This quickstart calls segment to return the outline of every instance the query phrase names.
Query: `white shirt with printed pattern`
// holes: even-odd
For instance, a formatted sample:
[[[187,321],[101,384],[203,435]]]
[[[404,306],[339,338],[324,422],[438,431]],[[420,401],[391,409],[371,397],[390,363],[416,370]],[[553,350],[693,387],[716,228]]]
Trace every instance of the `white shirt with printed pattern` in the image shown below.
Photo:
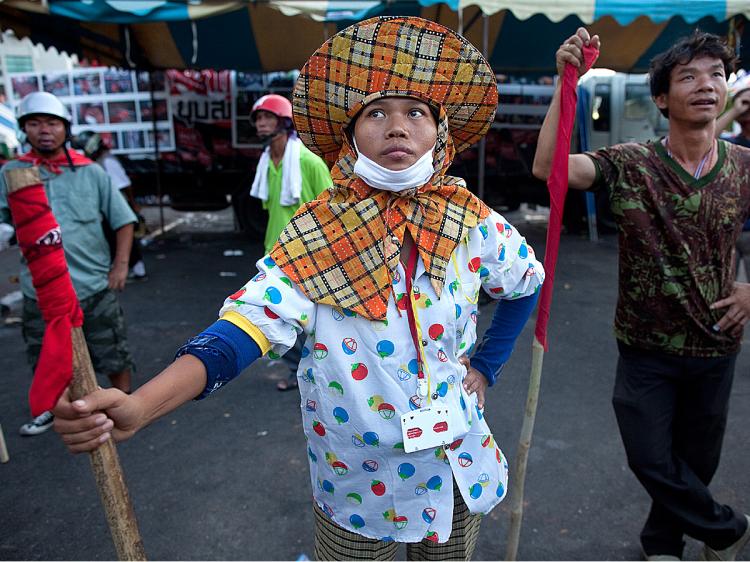
[[[225,302],[220,314],[236,311],[260,329],[272,344],[272,354],[282,354],[293,345],[299,331],[307,336],[298,372],[303,425],[307,440],[312,489],[316,502],[339,526],[367,537],[415,543],[425,538],[441,543],[449,540],[453,509],[453,478],[472,513],[487,513],[506,496],[508,465],[476,403],[476,394],[468,396],[462,385],[466,370],[457,359],[471,350],[476,342],[477,301],[480,287],[494,298],[523,298],[540,290],[545,271],[520,233],[501,216],[493,211],[456,249],[446,272],[446,283],[440,299],[434,292],[421,259],[417,261],[412,298],[429,387],[427,399],[420,401],[417,393],[416,352],[408,323],[403,265],[399,264],[393,280],[393,295],[384,321],[369,321],[349,311],[313,303],[276,266],[268,255],[258,262],[259,273]],[[416,407],[447,406],[455,435],[452,445],[409,453],[404,453],[400,416]]]

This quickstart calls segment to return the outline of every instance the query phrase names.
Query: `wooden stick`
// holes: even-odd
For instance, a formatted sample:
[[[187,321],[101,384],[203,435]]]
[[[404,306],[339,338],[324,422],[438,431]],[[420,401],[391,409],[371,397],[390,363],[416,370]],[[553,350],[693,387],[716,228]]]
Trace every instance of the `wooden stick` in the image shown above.
[[[90,453],[91,464],[102,504],[106,515],[119,560],[146,560],[145,552],[128,492],[114,442],[112,438]],[[73,362],[73,380],[70,387],[71,400],[75,400],[98,389],[98,386],[83,332],[81,327],[73,327],[72,332]]]
[[[544,346],[535,338],[532,344],[532,363],[525,412],[514,469],[511,485],[511,519],[508,536],[508,541],[506,549],[505,560],[512,561],[516,560],[518,550],[523,512],[524,487],[527,463],[536,415],[544,353]]]

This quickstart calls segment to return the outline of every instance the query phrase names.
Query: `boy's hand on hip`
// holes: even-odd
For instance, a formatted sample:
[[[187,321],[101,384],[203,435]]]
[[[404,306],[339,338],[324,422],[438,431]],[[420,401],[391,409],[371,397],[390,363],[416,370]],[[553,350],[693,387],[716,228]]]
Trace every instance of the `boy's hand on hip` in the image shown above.
[[[470,366],[470,361],[466,356],[462,356],[458,361],[467,368],[467,373],[463,382],[464,388],[470,396],[471,395],[476,392],[477,396],[477,404],[480,409],[484,408],[485,398],[485,392],[489,384],[487,379],[482,373]]]

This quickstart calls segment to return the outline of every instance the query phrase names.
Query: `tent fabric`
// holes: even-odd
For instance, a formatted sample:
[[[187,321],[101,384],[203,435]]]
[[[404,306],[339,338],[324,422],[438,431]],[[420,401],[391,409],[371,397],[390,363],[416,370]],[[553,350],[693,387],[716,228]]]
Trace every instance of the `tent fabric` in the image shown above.
[[[179,0],[96,0],[85,2],[78,0],[51,0],[41,3],[37,0],[6,0],[9,5],[23,9],[84,21],[125,24],[138,23],[149,21],[173,21],[192,20],[215,16],[227,12],[242,9],[247,2],[240,0],[225,0],[193,3]]]
[[[703,0],[699,2],[626,2],[622,0],[454,0],[439,2],[435,0],[254,0],[238,0],[190,2],[186,0],[93,0],[87,3],[69,0],[3,0],[0,4],[1,27],[13,29],[17,35],[106,65],[148,68],[206,68],[266,72],[298,69],[324,40],[355,21],[374,15],[416,15],[458,30],[459,24],[456,8],[462,7],[463,33],[471,43],[482,48],[482,9],[488,16],[488,58],[495,72],[510,74],[554,74],[554,54],[560,43],[583,24],[603,37],[604,47],[598,66],[625,72],[646,72],[651,56],[674,42],[675,38],[690,33],[695,27],[726,36],[732,26],[726,15],[736,15],[734,22],[738,32],[744,31],[745,14],[750,12],[750,0]],[[741,43],[740,58],[750,60],[745,45],[750,46],[750,36]]]
[[[268,5],[288,16],[303,15],[317,21],[361,20],[378,11],[383,4],[383,0],[208,0],[190,2],[185,0],[91,0],[85,3],[78,0],[48,0],[42,4],[39,0],[4,0],[7,4],[21,9],[79,20],[124,24],[133,24],[147,22],[158,22],[196,20],[207,18],[259,5]],[[418,0],[424,5],[430,5],[441,0]],[[455,10],[459,0],[448,0]]]
[[[674,43],[677,38],[690,34],[694,28],[724,36],[728,34],[729,22],[718,22],[711,17],[705,17],[690,25],[681,18],[674,18],[668,22],[656,23],[644,17],[638,18],[626,26],[620,26],[610,17],[604,17],[587,26],[592,34],[600,34],[603,42],[602,55],[597,63],[598,67],[625,72],[647,72],[651,58]],[[506,13],[499,36],[489,54],[489,60],[495,70],[513,74],[529,73],[538,74],[555,72],[554,63],[555,52],[561,43],[585,23],[574,16],[569,16],[556,23],[541,15],[536,15],[524,21],[518,20],[513,13]],[[742,42],[743,51],[750,41],[750,32]],[[740,56],[746,61],[750,59],[741,52]]]
[[[476,6],[485,13],[490,15],[508,9],[517,19],[524,20],[538,14],[544,15],[553,22],[558,22],[573,14],[587,25],[602,17],[612,17],[621,25],[627,25],[643,15],[658,23],[680,16],[689,24],[709,16],[720,22],[738,14],[750,16],[750,2],[739,0],[705,0],[689,2],[682,0],[641,1],[605,0],[415,0],[422,6],[430,6],[441,2],[453,10]],[[257,0],[94,0],[86,2],[75,0],[48,0],[40,5],[38,0],[9,0],[9,4],[26,5],[38,11],[46,11],[50,14],[86,21],[132,24],[147,21],[172,21],[195,20],[211,17],[245,8],[250,4],[258,5]],[[265,0],[264,3],[279,10],[285,15],[305,15],[319,21],[360,20],[371,16],[389,2],[378,0]]]
[[[640,1],[610,0],[557,0],[553,2],[546,0],[459,0],[459,7],[478,6],[484,13],[491,14],[507,9],[519,19],[524,20],[541,13],[554,22],[559,22],[572,14],[588,25],[601,17],[611,17],[621,25],[627,25],[643,15],[656,23],[663,22],[679,16],[689,23],[693,23],[706,17],[711,17],[719,21],[741,14],[746,16],[750,15],[750,2],[727,0],[703,0],[697,1],[675,0]]]

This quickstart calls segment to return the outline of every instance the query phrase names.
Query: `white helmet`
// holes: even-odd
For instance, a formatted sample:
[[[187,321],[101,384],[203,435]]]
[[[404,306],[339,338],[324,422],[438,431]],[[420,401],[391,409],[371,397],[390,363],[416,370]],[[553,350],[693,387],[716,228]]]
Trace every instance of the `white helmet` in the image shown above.
[[[59,118],[65,122],[66,127],[70,127],[71,122],[71,118],[66,107],[57,97],[50,93],[46,92],[34,92],[25,96],[21,101],[17,108],[19,125],[22,129],[26,120],[33,115],[50,115]]]

